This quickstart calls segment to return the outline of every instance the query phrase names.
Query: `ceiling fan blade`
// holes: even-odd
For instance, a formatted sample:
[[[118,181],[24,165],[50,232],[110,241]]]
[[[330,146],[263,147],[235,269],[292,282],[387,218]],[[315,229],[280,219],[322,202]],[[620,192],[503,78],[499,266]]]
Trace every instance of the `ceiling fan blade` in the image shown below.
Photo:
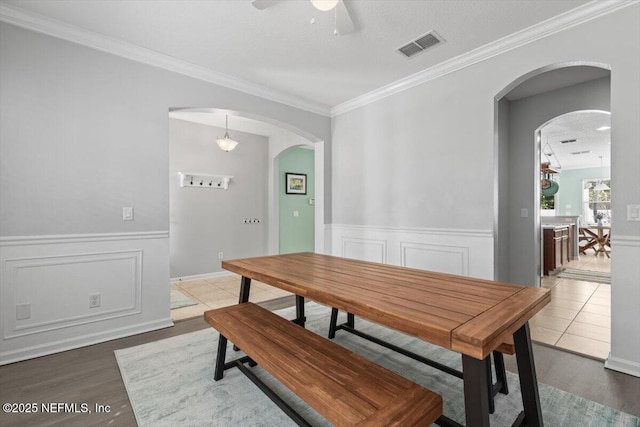
[[[348,10],[345,5],[343,0],[339,0],[338,4],[336,6],[336,29],[340,35],[344,35],[349,33],[355,30],[355,26],[352,20]]]
[[[256,8],[260,10],[263,10],[276,4],[281,2],[283,0],[252,0],[252,5]]]

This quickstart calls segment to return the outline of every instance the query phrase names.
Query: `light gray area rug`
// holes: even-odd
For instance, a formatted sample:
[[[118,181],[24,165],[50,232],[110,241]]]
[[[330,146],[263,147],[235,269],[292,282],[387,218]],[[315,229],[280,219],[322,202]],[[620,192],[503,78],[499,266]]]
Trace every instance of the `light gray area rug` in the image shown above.
[[[171,289],[170,296],[170,308],[173,309],[180,308],[188,306],[196,305],[198,303],[188,296],[176,289]]]
[[[582,270],[566,268],[559,273],[558,277],[576,280],[592,282],[608,284],[611,284],[611,276],[609,272],[605,272],[586,270]]]
[[[217,382],[213,380],[218,333],[211,328],[151,343],[116,351],[116,358],[138,423],[140,427],[225,426],[260,426],[271,427],[296,425],[237,369],[227,370],[222,380]],[[445,415],[459,422],[464,423],[463,385],[461,380],[343,331],[339,331],[334,341],[442,395]],[[540,397],[545,425],[553,427],[567,426],[574,427],[640,426],[640,419],[635,417],[544,384],[540,384]],[[461,369],[460,355],[384,327],[356,318],[356,326],[365,331],[455,368]],[[506,396],[499,393],[496,399],[496,412],[491,417],[491,426],[510,426],[522,407],[518,377],[507,371],[510,394]],[[252,369],[293,407],[315,426],[330,425],[303,402],[267,374],[259,366]],[[307,328],[325,336],[328,331],[330,308],[310,302],[306,304]],[[286,318],[295,318],[295,308],[277,311]],[[229,349],[227,353],[228,361],[240,354]]]

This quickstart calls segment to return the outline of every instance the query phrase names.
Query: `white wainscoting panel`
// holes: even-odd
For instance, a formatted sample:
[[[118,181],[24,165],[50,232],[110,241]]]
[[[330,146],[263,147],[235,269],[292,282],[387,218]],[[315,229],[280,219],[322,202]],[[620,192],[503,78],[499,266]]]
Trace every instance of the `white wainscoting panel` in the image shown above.
[[[365,238],[361,238],[343,237],[342,242],[342,256],[349,258],[354,258],[366,261],[381,263],[386,263],[387,244],[386,240],[381,240]]]
[[[468,275],[469,269],[469,246],[456,246],[401,242],[401,265],[407,267],[446,273],[461,275]]]
[[[332,246],[331,251],[333,255],[441,272],[464,275],[486,279],[493,279],[493,234],[491,230],[473,230],[377,227],[333,224],[326,226],[330,231]]]
[[[611,349],[610,356],[606,362],[604,367],[631,375],[640,377],[640,269],[639,263],[640,259],[640,236],[623,236],[613,235],[611,245]]]
[[[1,300],[0,331],[2,335],[0,342],[0,365],[156,329],[171,326],[169,307],[169,255],[168,232],[144,232],[91,235],[8,237],[0,238],[0,296]],[[90,308],[90,295],[100,294],[100,306]],[[28,306],[28,316],[24,315],[24,305]]]
[[[5,325],[4,338],[10,338],[122,316],[141,313],[141,279],[142,251],[121,251],[116,252],[4,260],[8,286],[2,288],[3,312],[9,313],[8,320]],[[27,319],[18,320],[15,314],[17,304],[30,304],[31,316]],[[93,294],[100,294],[100,307],[89,308],[89,297]]]

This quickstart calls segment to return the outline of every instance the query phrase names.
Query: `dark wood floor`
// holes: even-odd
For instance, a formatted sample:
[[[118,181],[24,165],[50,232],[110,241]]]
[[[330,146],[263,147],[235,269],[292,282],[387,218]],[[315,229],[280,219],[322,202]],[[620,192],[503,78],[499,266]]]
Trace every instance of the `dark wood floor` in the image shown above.
[[[135,420],[113,351],[199,330],[209,326],[200,318],[177,322],[174,327],[138,335],[0,367],[0,403],[88,403],[93,413],[6,414],[0,412],[0,425],[4,427],[15,426],[69,426],[73,427],[104,426],[136,426]],[[604,369],[601,362],[547,347],[535,345],[534,350],[539,381],[640,417],[640,379]],[[274,302],[261,304],[272,310],[292,304],[292,299],[285,298]],[[110,413],[95,413],[94,404],[109,405]],[[506,357],[507,369],[516,372],[515,357]]]

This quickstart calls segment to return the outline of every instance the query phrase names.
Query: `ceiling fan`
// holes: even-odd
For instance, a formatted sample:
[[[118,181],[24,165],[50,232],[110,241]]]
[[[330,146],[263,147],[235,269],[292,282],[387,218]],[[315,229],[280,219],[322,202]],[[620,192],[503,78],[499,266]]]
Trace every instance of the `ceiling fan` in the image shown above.
[[[335,14],[335,34],[345,35],[355,30],[355,27],[343,0],[310,0],[313,6],[320,11],[329,11],[334,10]],[[259,10],[263,10],[276,4],[283,2],[285,0],[252,0],[252,5]]]

